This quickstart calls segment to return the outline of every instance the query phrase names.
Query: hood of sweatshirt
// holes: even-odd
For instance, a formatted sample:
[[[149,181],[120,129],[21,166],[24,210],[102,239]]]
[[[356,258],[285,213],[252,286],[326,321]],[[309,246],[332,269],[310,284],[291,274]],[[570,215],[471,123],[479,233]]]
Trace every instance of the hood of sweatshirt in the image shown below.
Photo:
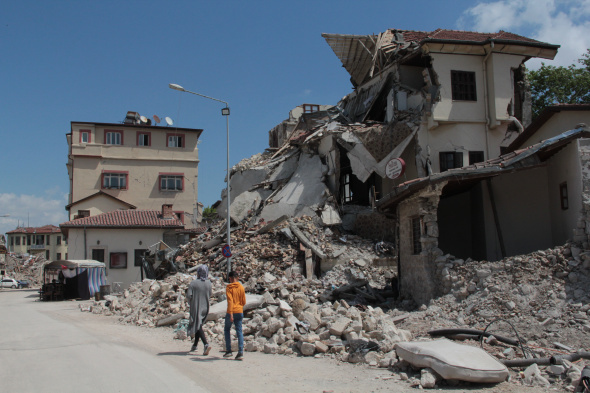
[[[227,288],[230,290],[236,289],[240,287],[242,285],[238,282],[233,282],[235,283],[231,283],[227,285]]]

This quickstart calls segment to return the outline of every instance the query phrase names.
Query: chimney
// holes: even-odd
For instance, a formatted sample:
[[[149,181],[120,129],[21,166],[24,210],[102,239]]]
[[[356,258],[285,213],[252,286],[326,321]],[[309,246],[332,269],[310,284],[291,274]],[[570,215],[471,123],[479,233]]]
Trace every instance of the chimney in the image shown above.
[[[162,207],[162,218],[165,219],[172,219],[175,217],[172,209],[173,205],[171,204],[163,204]]]

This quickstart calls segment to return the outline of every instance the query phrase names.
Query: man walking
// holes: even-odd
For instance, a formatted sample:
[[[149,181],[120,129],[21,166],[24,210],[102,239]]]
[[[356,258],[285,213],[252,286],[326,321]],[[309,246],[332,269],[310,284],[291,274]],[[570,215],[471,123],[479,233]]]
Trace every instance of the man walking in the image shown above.
[[[191,348],[191,352],[196,350],[200,338],[204,345],[204,350],[203,355],[208,355],[211,349],[207,341],[203,330],[203,326],[209,312],[209,301],[212,291],[212,287],[211,282],[208,278],[208,268],[205,264],[197,267],[197,278],[190,283],[186,293],[190,308],[190,316],[188,328],[188,335],[194,338],[194,343]]]
[[[229,283],[226,288],[227,308],[227,312],[225,318],[225,324],[224,328],[226,352],[223,356],[226,358],[232,357],[231,340],[231,335],[230,333],[232,322],[235,326],[238,341],[238,352],[235,358],[237,360],[242,360],[243,358],[244,342],[242,328],[243,312],[243,308],[246,303],[245,291],[243,285],[238,281],[239,277],[235,271],[231,271],[228,275]]]

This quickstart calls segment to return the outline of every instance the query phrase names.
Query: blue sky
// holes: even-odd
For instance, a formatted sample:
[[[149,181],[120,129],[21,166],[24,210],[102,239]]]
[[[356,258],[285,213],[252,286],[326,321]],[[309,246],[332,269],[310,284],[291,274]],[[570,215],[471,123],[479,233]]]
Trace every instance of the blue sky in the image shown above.
[[[430,31],[440,28],[489,32],[501,29],[562,46],[556,59],[548,64],[570,65],[590,47],[590,1],[546,0],[463,1],[417,0],[410,2],[378,1],[223,1],[23,1],[2,1],[0,8],[0,161],[0,217],[0,234],[22,225],[38,226],[65,222],[68,189],[66,136],[72,121],[120,123],[128,110],[136,111],[145,116],[171,117],[177,126],[204,129],[199,147],[199,201],[208,206],[220,198],[226,170],[226,144],[225,121],[220,112],[223,105],[210,100],[169,89],[168,83],[177,83],[190,90],[230,102],[230,165],[262,151],[268,146],[268,131],[287,117],[290,110],[301,103],[334,104],[351,90],[349,76],[323,38],[322,33],[353,34],[377,34],[389,28]],[[529,67],[538,67],[540,62],[528,62]]]

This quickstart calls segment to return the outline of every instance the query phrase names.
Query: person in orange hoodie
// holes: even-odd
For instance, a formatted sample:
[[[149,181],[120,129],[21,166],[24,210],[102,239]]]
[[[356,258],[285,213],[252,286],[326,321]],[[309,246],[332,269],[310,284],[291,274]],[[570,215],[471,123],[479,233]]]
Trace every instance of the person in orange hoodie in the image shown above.
[[[242,328],[243,312],[243,308],[246,303],[245,291],[243,286],[239,281],[238,275],[235,271],[231,271],[228,275],[230,283],[226,286],[227,312],[225,318],[225,325],[224,327],[226,352],[222,357],[227,358],[232,357],[231,340],[231,335],[230,333],[232,322],[235,326],[236,332],[238,339],[238,352],[235,358],[237,360],[242,360],[243,358],[244,342]]]

